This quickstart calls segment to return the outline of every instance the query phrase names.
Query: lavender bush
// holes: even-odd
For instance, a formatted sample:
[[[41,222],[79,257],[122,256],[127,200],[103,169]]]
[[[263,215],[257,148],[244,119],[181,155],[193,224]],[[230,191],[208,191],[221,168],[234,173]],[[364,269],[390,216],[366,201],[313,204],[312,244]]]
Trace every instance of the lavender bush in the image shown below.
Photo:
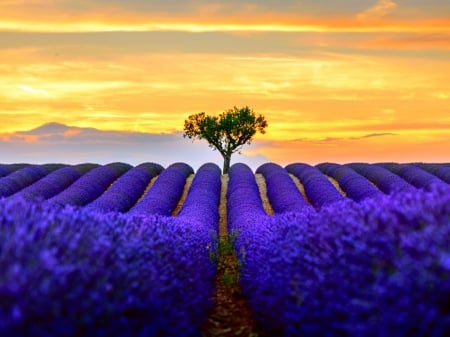
[[[292,163],[285,167],[286,171],[292,174],[298,178],[304,187],[307,197],[314,207],[319,208],[325,205],[344,200],[344,197],[324,175],[320,170],[313,166],[302,163]]]
[[[450,302],[450,187],[434,186],[430,191],[398,192],[388,196],[383,195],[357,203],[352,201],[338,202],[324,207],[318,212],[306,209],[300,213],[289,213],[270,217],[253,214],[255,220],[251,226],[234,221],[233,228],[239,232],[236,242],[236,248],[243,265],[241,282],[253,308],[257,319],[272,336],[447,336],[450,332],[450,314],[447,307]],[[246,194],[246,198],[252,198],[251,194]]]
[[[196,172],[186,198],[176,218],[183,219],[184,222],[194,221],[202,223],[210,227],[210,230],[218,231],[217,227],[219,220],[219,207],[221,184],[221,170],[216,164],[210,163],[206,163],[199,168]]]
[[[27,200],[40,199],[48,199],[61,192],[69,186],[76,180],[80,178],[83,174],[96,167],[93,163],[92,165],[81,164],[79,165],[63,167],[54,171],[46,176],[16,193],[14,197],[18,196]]]
[[[29,203],[15,197],[0,201],[0,336],[20,336],[200,336],[199,327],[204,321],[211,305],[210,298],[213,290],[214,266],[209,258],[213,244],[210,228],[196,223],[185,224],[182,218],[154,216],[128,216],[117,213],[100,213],[69,206],[63,207],[41,203]]]
[[[0,179],[0,197],[6,197],[11,195],[17,192],[38,180],[42,178],[51,172],[50,168],[43,165],[28,165],[23,168],[19,169],[8,175]]]
[[[422,163],[413,164],[416,166],[427,171],[428,172],[436,176],[445,182],[449,184],[450,184],[450,164],[442,164]]]
[[[175,208],[183,192],[187,177],[194,172],[191,166],[184,163],[174,163],[161,172],[153,185],[144,197],[135,205],[129,210],[128,214],[156,214],[170,216]]]
[[[264,209],[254,174],[250,167],[242,163],[237,163],[232,165],[229,171],[229,179],[227,191],[227,213],[228,227],[230,232],[236,231],[239,226],[250,226],[259,220],[260,217],[267,215]]]
[[[85,206],[90,209],[103,212],[126,212],[136,203],[143,193],[153,177],[157,176],[163,169],[161,165],[154,163],[143,163],[129,170],[115,181],[101,196]]]
[[[346,194],[346,196],[358,202],[363,200],[367,198],[378,196],[383,193],[379,190],[365,178],[361,175],[357,173],[352,169],[350,167],[333,163],[322,163],[317,165],[316,165],[322,172],[328,175],[337,180],[339,184],[342,189]]]
[[[12,172],[10,168],[9,168],[7,164],[0,164],[0,178],[5,176],[11,173]]]
[[[294,212],[298,212],[306,207],[310,207],[309,203],[305,200],[299,190],[286,170],[278,164],[272,163],[265,163],[257,168],[256,173],[259,173],[263,175],[267,186],[267,196],[275,212],[275,213]]]
[[[359,163],[353,163],[345,165],[350,167],[360,174],[367,178],[372,182],[382,191],[387,194],[397,191],[412,191],[414,188],[414,186],[410,184],[396,174],[381,166],[375,164]]]
[[[379,163],[378,165],[384,167],[398,175],[411,184],[418,188],[423,188],[427,189],[431,186],[437,184],[444,184],[446,183],[434,175],[412,164],[385,163]]]
[[[96,199],[119,177],[131,168],[131,165],[123,163],[117,162],[101,166],[93,169],[88,172],[62,192],[47,200],[48,204],[83,206]]]
[[[0,178],[4,177],[14,172],[19,169],[23,168],[29,165],[30,164],[0,164]]]

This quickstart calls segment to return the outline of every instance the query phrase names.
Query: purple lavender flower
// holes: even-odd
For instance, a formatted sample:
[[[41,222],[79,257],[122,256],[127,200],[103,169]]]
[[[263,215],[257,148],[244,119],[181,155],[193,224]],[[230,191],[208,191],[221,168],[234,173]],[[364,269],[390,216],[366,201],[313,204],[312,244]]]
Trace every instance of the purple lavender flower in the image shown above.
[[[352,201],[337,202],[321,208],[320,213],[308,208],[299,213],[288,213],[270,217],[259,215],[251,224],[233,223],[233,228],[239,232],[236,242],[236,247],[243,265],[241,277],[242,286],[254,310],[255,316],[271,336],[446,336],[450,331],[450,317],[447,304],[450,300],[450,271],[448,262],[450,254],[450,187],[434,185],[429,191],[397,192],[363,200],[360,204]]]
[[[8,175],[0,179],[0,197],[6,197],[11,195],[17,192],[31,184],[47,175],[51,170],[44,165],[28,165],[23,168],[19,169]]]
[[[131,168],[131,165],[123,163],[117,162],[116,163],[112,163],[98,167],[91,170],[85,174],[62,192],[47,200],[49,204],[70,205],[83,206],[99,197],[115,180]]]
[[[18,196],[27,200],[40,199],[48,199],[61,192],[69,186],[76,180],[80,178],[87,168],[85,165],[77,166],[71,166],[63,167],[54,171],[46,176],[16,193],[14,197]],[[94,167],[90,167],[91,170]]]
[[[389,194],[395,191],[400,191],[402,190],[407,191],[411,191],[416,188],[410,184],[396,174],[392,172],[381,166],[375,164],[359,163],[353,163],[345,165],[350,167],[360,174],[367,178],[377,186],[381,190],[385,193]]]
[[[98,167],[94,164],[80,165],[78,175],[68,166],[63,168],[60,164],[28,165],[0,177],[0,188],[13,187],[17,193],[12,197],[0,199],[0,336],[197,336],[210,308],[215,267],[209,256],[215,254],[221,179],[220,167],[212,163],[204,164],[196,173],[183,205],[177,216],[170,216],[179,200],[187,177],[194,172],[188,164],[176,163],[166,169],[146,163],[134,168],[121,162]],[[264,211],[254,173],[246,164],[235,164],[230,168],[227,196],[228,228],[236,235],[235,248],[242,265],[241,284],[259,322],[271,336],[446,336],[450,334],[450,186],[437,178],[445,176],[448,166],[435,164],[321,164],[316,167],[295,163],[283,168],[275,164],[263,164],[257,171],[265,176],[269,198],[279,213],[269,217]],[[299,193],[287,172],[298,176],[315,209],[296,202],[287,207],[293,194]],[[352,200],[342,197],[318,168],[337,180]],[[149,180],[149,171],[159,176],[149,193],[136,204]],[[56,195],[47,202],[28,202],[21,198],[31,195],[45,197]],[[135,203],[135,209],[122,215],[116,211],[129,209]],[[86,207],[74,207],[66,204],[84,205],[98,198]],[[413,189],[401,177],[418,187]]]
[[[126,212],[134,205],[143,193],[153,177],[157,176],[163,169],[161,165],[154,163],[143,163],[129,170],[115,181],[101,196],[84,207],[98,211],[107,212],[117,211],[115,212]]]
[[[444,184],[446,183],[434,175],[412,164],[385,163],[381,163],[377,165],[379,165],[397,174],[405,180],[411,184],[418,188],[423,188],[427,189],[431,186],[437,184]]]
[[[298,178],[304,187],[307,197],[314,207],[319,208],[325,205],[344,200],[344,197],[324,175],[320,170],[313,166],[302,163],[293,163],[285,167],[286,171],[292,174]]]
[[[293,212],[299,212],[305,207],[310,207],[307,201],[306,202],[299,190],[285,169],[279,165],[274,163],[265,163],[257,168],[256,173],[259,173],[263,175],[265,179],[267,187],[267,196],[273,208],[276,213]]]
[[[199,328],[206,318],[211,305],[215,267],[209,257],[213,239],[210,228],[195,222],[187,226],[182,218],[154,216],[128,216],[117,213],[99,213],[83,208],[26,202],[18,198],[0,200],[0,336],[9,336],[200,336]]]
[[[434,175],[442,180],[448,184],[450,184],[450,164],[440,164],[434,163],[436,164],[426,163],[418,163],[414,165]]]
[[[352,169],[350,167],[333,163],[324,163],[316,165],[322,172],[328,175],[337,180],[339,184],[342,189],[346,194],[346,196],[358,202],[363,200],[367,198],[378,196],[382,194],[382,192],[374,186],[371,182],[361,175],[357,173]]]
[[[221,170],[215,163],[206,163],[199,168],[195,175],[185,200],[177,216],[180,219],[187,221],[195,221],[209,225],[211,229],[218,230],[217,226],[219,219],[219,215],[218,208],[220,199],[221,181]]]
[[[231,232],[239,228],[239,226],[248,225],[258,221],[261,216],[267,215],[264,209],[254,174],[250,167],[242,163],[236,163],[231,166],[229,172],[229,181],[227,191],[227,212],[228,226]]]
[[[175,208],[183,192],[187,177],[195,172],[190,166],[184,163],[174,163],[161,172],[153,185],[144,197],[127,212],[131,215],[140,214],[156,214],[170,216]]]
[[[12,173],[29,165],[30,164],[0,164],[0,178],[4,177]]]

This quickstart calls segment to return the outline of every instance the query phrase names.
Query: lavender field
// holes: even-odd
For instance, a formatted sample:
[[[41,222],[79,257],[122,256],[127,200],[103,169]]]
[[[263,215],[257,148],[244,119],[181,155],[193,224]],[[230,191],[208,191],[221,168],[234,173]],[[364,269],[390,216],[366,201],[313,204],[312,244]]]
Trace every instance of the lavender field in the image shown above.
[[[201,328],[213,306],[218,249],[219,219],[224,218],[240,264],[240,285],[258,324],[267,336],[449,336],[450,330],[450,164],[412,163],[351,163],[347,164],[323,163],[314,166],[298,162],[283,167],[274,163],[263,164],[254,171],[242,163],[233,164],[225,180],[218,165],[208,162],[195,171],[186,163],[175,163],[165,168],[158,164],[149,162],[135,166],[117,162],[105,165],[87,163],[76,165],[52,164],[0,164],[0,336],[202,336]],[[218,210],[221,203],[226,203],[225,213]]]

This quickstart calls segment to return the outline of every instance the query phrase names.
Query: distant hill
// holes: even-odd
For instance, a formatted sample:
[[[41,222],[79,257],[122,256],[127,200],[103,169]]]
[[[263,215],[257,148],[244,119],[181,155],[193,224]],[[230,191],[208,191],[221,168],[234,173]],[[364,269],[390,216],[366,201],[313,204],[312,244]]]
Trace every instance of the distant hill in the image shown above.
[[[18,133],[22,134],[37,135],[53,133],[62,133],[68,130],[70,127],[66,125],[59,123],[54,122],[50,122],[33,129],[25,131],[19,131]]]
[[[60,134],[65,132],[69,130],[83,130],[96,131],[101,132],[100,130],[93,128],[84,128],[72,126],[70,126],[60,123],[54,122],[50,122],[42,125],[33,129],[25,131],[18,131],[17,133],[21,134],[34,135]]]

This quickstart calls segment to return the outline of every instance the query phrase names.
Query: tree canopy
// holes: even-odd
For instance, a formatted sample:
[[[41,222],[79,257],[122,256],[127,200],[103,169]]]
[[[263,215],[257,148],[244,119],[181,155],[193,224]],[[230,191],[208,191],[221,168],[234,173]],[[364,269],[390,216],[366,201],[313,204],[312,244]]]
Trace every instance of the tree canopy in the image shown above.
[[[185,120],[183,137],[191,139],[204,139],[208,142],[210,147],[219,151],[224,159],[223,174],[228,173],[232,154],[241,150],[243,146],[251,144],[254,135],[258,132],[264,134],[268,124],[264,116],[260,114],[257,116],[252,109],[247,106],[240,108],[235,106],[229,109],[217,116],[211,116],[203,112],[191,115]]]

